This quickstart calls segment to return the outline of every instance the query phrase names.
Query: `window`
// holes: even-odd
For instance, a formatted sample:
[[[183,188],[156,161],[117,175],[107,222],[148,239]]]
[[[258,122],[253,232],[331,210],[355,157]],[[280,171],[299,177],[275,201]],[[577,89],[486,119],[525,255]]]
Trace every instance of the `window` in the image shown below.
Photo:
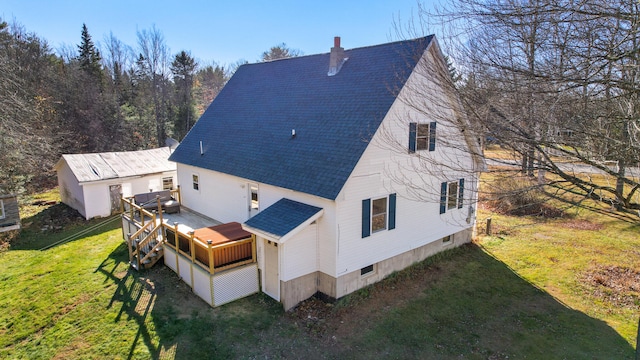
[[[0,219],[4,219],[5,217],[4,205],[4,201],[2,200],[0,200]]]
[[[372,200],[372,211],[371,228],[372,232],[376,232],[381,230],[385,230],[387,227],[387,197],[383,198]]]
[[[199,191],[199,175],[195,174],[192,174],[192,177],[193,189]]]
[[[409,128],[409,153],[415,153],[418,149],[418,151],[423,150],[434,151],[436,143],[436,122],[424,123],[415,123],[411,122]]]
[[[257,185],[250,185],[250,204],[251,210],[259,210],[259,204],[258,189]]]
[[[163,190],[172,190],[173,188],[173,177],[166,177],[162,179],[163,186]]]
[[[361,271],[361,276],[369,275],[370,274],[374,272],[374,266],[373,264],[362,268]]]
[[[440,208],[440,214],[442,214],[449,210],[463,207],[464,187],[464,179],[459,179],[458,181],[450,182],[442,182],[441,185]]]
[[[370,236],[371,234],[385,230],[391,230],[395,228],[396,206],[396,194],[390,194],[389,196],[375,199],[366,199],[362,201],[362,238]]]
[[[447,210],[453,209],[457,207],[458,195],[458,182],[450,182],[448,185],[448,195],[447,206]]]

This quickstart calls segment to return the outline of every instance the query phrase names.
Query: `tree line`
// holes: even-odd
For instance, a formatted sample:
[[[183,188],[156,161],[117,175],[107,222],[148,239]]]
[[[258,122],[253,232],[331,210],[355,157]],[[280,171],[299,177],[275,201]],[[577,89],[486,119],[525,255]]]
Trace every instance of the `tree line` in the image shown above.
[[[161,31],[155,27],[137,32],[137,44],[131,47],[110,34],[106,37],[99,48],[93,40],[86,25],[82,25],[78,44],[55,52],[42,37],[27,31],[19,24],[9,24],[0,20],[0,154],[0,193],[15,192],[30,192],[55,182],[53,167],[62,154],[136,150],[164,146],[167,137],[181,140],[223,87],[233,72],[244,60],[230,65],[200,64],[186,49],[172,55]],[[300,53],[281,44],[273,47],[261,55],[264,61],[280,57],[295,56]]]

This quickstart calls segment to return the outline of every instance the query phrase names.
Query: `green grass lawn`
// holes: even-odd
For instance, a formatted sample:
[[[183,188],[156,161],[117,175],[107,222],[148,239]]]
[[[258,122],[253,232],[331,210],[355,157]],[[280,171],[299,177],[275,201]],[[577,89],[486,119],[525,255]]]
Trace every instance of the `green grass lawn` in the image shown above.
[[[640,225],[582,210],[571,218],[547,219],[493,215],[494,236],[480,236],[476,243],[442,253],[330,305],[314,300],[302,304],[296,311],[286,313],[268,297],[259,294],[213,309],[203,302],[170,270],[162,265],[141,273],[128,269],[128,255],[117,220],[75,239],[69,236],[104,220],[86,222],[72,217],[63,205],[27,209],[23,224],[29,224],[7,252],[0,252],[0,358],[51,359],[202,359],[254,358],[361,359],[379,358],[462,359],[633,359],[640,305],[640,289],[634,287],[633,276],[640,273]],[[43,227],[56,215],[64,217],[64,229]],[[478,216],[483,221],[490,213],[481,211]]]

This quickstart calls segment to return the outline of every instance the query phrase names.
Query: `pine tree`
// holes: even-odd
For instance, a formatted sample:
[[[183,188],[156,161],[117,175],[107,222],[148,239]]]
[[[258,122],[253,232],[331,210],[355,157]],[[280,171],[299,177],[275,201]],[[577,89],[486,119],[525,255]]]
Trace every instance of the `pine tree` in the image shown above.
[[[102,73],[101,58],[99,51],[96,48],[92,40],[87,27],[83,22],[81,38],[81,43],[82,44],[78,45],[79,53],[78,60],[80,64],[80,67],[88,73],[97,77],[100,77]]]

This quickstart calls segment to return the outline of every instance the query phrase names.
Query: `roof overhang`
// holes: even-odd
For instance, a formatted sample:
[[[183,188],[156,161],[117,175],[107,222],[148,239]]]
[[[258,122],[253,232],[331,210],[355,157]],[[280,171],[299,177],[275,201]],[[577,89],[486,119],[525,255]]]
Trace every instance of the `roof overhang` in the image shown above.
[[[247,231],[256,235],[277,243],[284,243],[295,236],[318,219],[324,215],[324,209],[286,199],[282,199],[241,225]],[[284,232],[276,233],[276,231],[271,231],[270,221],[282,225],[283,215],[283,210],[289,215],[289,219],[284,219],[288,226]]]

